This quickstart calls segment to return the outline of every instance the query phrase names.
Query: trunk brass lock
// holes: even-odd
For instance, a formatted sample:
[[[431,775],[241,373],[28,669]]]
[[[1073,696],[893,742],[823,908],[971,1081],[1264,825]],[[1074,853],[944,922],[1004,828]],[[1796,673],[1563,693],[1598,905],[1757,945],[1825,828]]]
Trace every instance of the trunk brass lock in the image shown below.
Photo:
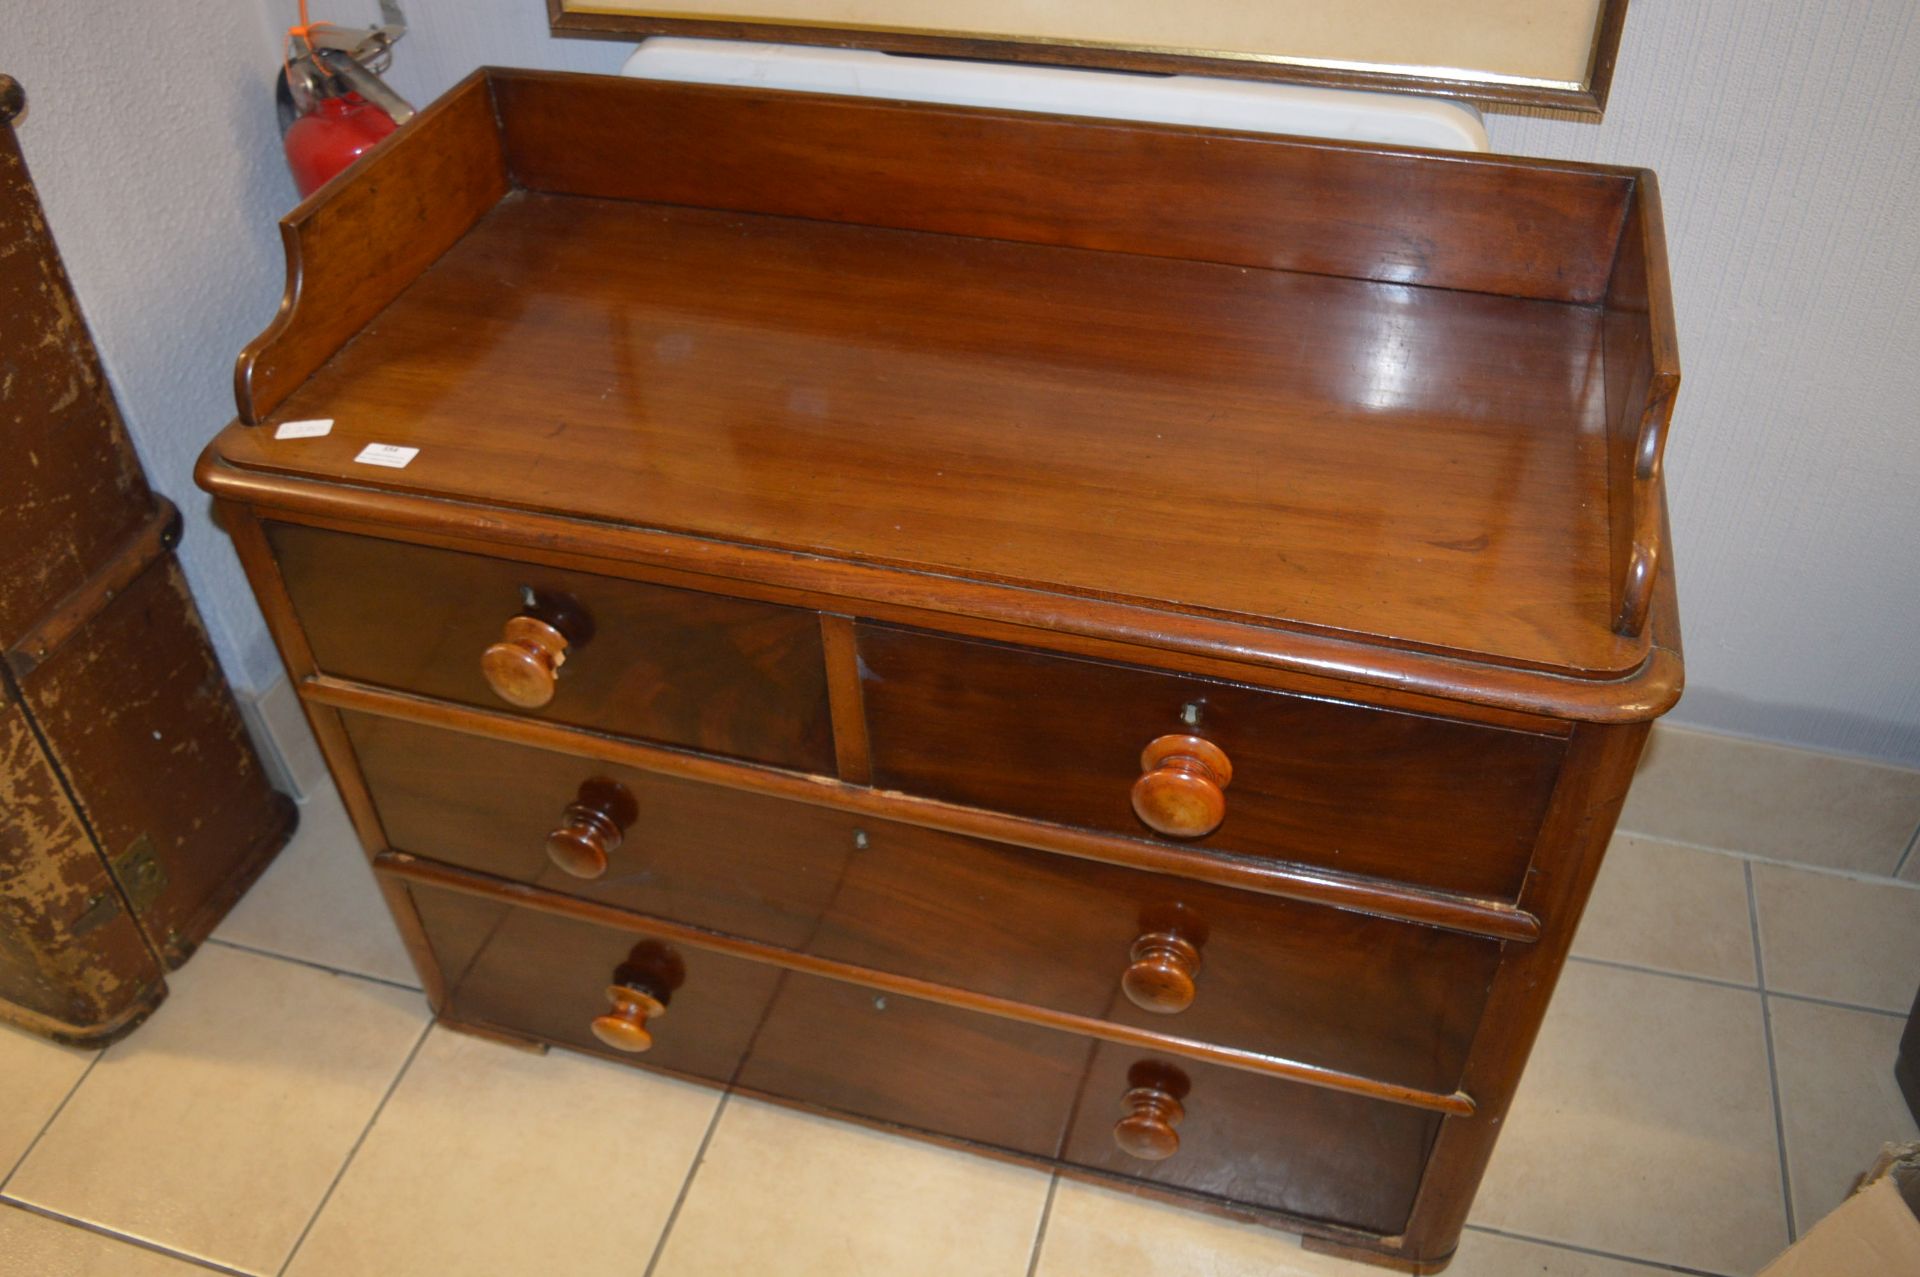
[[[158,856],[150,835],[142,834],[111,865],[113,876],[120,888],[120,892],[108,890],[94,894],[70,927],[73,936],[83,935],[105,925],[115,917],[120,907],[120,893],[124,892],[136,916],[145,913],[157,900],[168,884],[165,866]]]

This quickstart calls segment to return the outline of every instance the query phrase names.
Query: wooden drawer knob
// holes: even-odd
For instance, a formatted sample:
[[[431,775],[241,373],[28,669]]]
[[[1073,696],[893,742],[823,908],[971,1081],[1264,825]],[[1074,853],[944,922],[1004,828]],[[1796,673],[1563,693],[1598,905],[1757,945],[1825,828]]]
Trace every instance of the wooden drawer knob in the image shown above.
[[[1130,1088],[1121,1099],[1122,1116],[1114,1127],[1113,1137],[1118,1148],[1127,1155],[1146,1161],[1160,1161],[1172,1157],[1180,1148],[1180,1138],[1176,1128],[1185,1115],[1181,1101],[1188,1091],[1187,1079],[1173,1067],[1143,1062],[1128,1071]]]
[[[684,967],[678,955],[659,941],[641,941],[634,946],[626,962],[617,968],[605,994],[613,1009],[591,1021],[591,1032],[603,1044],[617,1051],[636,1054],[645,1052],[654,1044],[647,1023],[665,1014],[669,1000],[684,978]]]
[[[1161,931],[1141,935],[1129,950],[1129,965],[1122,978],[1123,991],[1132,1003],[1143,1010],[1161,1014],[1173,1014],[1186,1010],[1192,1003],[1196,993],[1195,977],[1202,961],[1196,945],[1177,933]]]
[[[1219,826],[1225,815],[1224,792],[1231,781],[1232,767],[1225,753],[1210,741],[1192,735],[1166,735],[1153,740],[1141,754],[1142,774],[1132,788],[1132,804],[1139,818],[1158,833],[1192,839],[1209,833]]]
[[[565,663],[569,640],[560,630],[540,619],[525,615],[518,615],[507,621],[500,640],[487,648],[480,659],[483,676],[495,694],[508,703],[523,708],[539,708],[549,703],[554,695],[558,670]]]
[[[647,991],[620,984],[608,985],[607,996],[614,1009],[595,1018],[590,1025],[596,1039],[610,1048],[628,1053],[645,1053],[652,1045],[652,1038],[646,1026],[647,1021],[665,1014],[666,1004]]]
[[[575,800],[564,809],[562,823],[547,836],[546,853],[554,865],[569,874],[582,879],[600,878],[607,870],[610,855],[622,845],[625,832],[637,818],[637,805],[631,793],[619,783],[605,778],[592,778],[581,785]]]

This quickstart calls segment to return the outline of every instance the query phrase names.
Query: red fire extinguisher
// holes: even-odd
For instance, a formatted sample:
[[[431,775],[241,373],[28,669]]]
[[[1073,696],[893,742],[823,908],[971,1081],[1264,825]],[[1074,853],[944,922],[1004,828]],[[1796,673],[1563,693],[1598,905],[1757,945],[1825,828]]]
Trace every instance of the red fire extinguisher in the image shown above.
[[[360,31],[307,20],[306,0],[300,0],[300,24],[289,30],[285,65],[276,88],[287,164],[302,198],[311,194],[414,114],[410,105],[385,85],[379,74],[390,64],[392,44],[405,32],[396,4],[383,0],[383,15],[391,20],[385,25]]]

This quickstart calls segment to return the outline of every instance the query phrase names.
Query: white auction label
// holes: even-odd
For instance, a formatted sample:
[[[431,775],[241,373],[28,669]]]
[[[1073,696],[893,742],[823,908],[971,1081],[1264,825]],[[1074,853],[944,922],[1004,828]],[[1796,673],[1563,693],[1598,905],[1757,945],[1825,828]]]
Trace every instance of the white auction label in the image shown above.
[[[354,459],[358,463],[395,468],[404,468],[419,454],[419,448],[377,443],[370,443],[364,447]]]
[[[328,435],[333,425],[333,419],[316,419],[285,422],[276,427],[274,439],[292,439],[318,437]]]

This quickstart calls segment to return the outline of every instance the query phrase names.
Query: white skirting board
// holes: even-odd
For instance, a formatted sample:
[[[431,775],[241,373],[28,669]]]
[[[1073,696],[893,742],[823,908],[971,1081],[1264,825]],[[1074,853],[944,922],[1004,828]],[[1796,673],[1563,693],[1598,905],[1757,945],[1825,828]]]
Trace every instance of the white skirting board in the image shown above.
[[[267,688],[251,695],[235,687],[235,699],[274,786],[301,803],[331,787],[328,770],[291,683],[283,673]]]

